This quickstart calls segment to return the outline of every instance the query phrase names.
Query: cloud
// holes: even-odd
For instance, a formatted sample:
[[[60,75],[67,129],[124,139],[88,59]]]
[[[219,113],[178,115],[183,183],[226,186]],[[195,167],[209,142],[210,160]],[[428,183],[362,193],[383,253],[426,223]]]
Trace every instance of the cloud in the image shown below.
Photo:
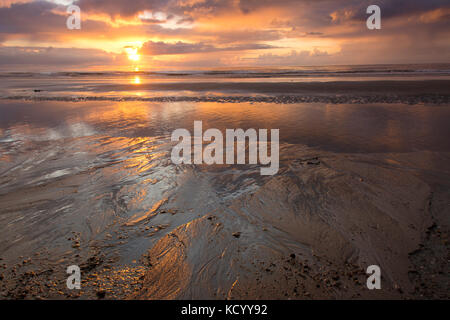
[[[202,53],[210,52],[227,51],[238,51],[253,50],[270,49],[275,47],[263,44],[246,44],[231,46],[221,47],[217,47],[213,45],[209,44],[201,43],[186,43],[181,41],[174,43],[166,43],[161,41],[159,42],[147,41],[142,47],[140,51],[142,54],[155,55],[168,55],[179,54]]]
[[[0,33],[16,33],[31,32],[37,29],[43,31],[50,31],[56,29],[60,29],[59,27],[66,19],[53,13],[52,10],[57,7],[57,5],[43,1],[36,1],[38,2],[22,3],[14,3],[9,7],[0,7]],[[61,21],[57,21],[59,17]]]
[[[128,17],[135,16],[144,11],[163,12],[170,14],[175,14],[186,18],[190,18],[198,14],[202,15],[218,13],[218,12],[227,10],[235,6],[233,0],[135,0],[131,1],[115,0],[78,0],[75,3],[88,12],[92,12],[108,14],[112,17]]]
[[[130,1],[116,0],[79,0],[74,3],[79,6],[83,11],[107,14],[113,17],[119,17],[117,16],[127,17],[134,16],[143,11],[148,10],[150,11],[165,8],[168,1],[160,0],[134,0]]]
[[[74,30],[68,30],[66,26],[67,16],[66,7],[45,1],[33,1],[35,2],[18,3],[14,3],[9,7],[0,7],[0,37],[4,39],[10,38],[15,39],[21,38],[29,40],[31,39],[35,40],[46,39],[57,40],[60,38],[66,38],[74,34]],[[82,24],[82,34],[91,36],[95,33],[106,32],[111,29],[106,23],[102,22],[85,19]],[[81,34],[79,31],[77,35]]]
[[[219,63],[230,66],[234,64],[309,64],[419,62],[444,62],[449,60],[450,40],[450,4],[448,0],[376,0],[381,9],[382,30],[371,31],[366,28],[366,7],[374,2],[370,0],[156,0],[78,0],[73,2],[81,7],[82,29],[75,31],[66,29],[66,5],[70,0],[33,1],[21,0],[0,0],[0,45],[3,45],[0,57],[2,66],[6,66],[8,62],[30,67],[35,64],[62,66],[70,60],[82,66],[117,63],[122,49],[127,45],[142,46],[140,53],[163,68],[165,63],[178,66],[189,65],[215,66]],[[83,58],[73,56],[67,47],[78,47]],[[20,45],[31,52],[18,50]],[[71,58],[65,59],[61,54],[67,54]],[[50,46],[54,47],[53,51],[45,51]],[[39,50],[31,55],[32,50]]]
[[[24,68],[31,69],[29,68],[44,66],[58,68],[61,70],[66,70],[96,66],[112,65],[116,60],[116,57],[101,50],[93,49],[59,48],[47,47],[48,48],[36,47],[0,47],[0,65],[3,67],[7,66],[16,68],[17,69]]]
[[[325,58],[333,57],[339,55],[332,55],[325,51],[316,48],[310,51],[308,50],[299,51],[293,50],[288,54],[283,55],[279,55],[271,53],[262,54],[257,57],[253,59],[253,63],[257,65],[268,66],[277,66],[302,65],[321,64]]]

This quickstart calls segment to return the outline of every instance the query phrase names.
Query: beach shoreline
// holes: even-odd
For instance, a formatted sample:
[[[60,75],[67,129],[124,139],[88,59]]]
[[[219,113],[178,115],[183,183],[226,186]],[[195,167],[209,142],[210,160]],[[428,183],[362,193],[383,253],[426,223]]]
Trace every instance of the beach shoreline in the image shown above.
[[[15,94],[7,93],[0,95],[0,100],[51,101],[69,101],[73,102],[94,101],[136,101],[159,102],[207,102],[240,103],[244,102],[285,104],[300,103],[327,103],[334,104],[349,103],[354,104],[385,103],[428,104],[448,105],[450,101],[450,80],[421,80],[399,81],[388,80],[378,81],[342,81],[320,82],[172,82],[168,83],[151,81],[138,84],[103,84],[89,85],[85,90],[93,93],[81,94],[66,86],[60,89],[55,88],[37,87],[33,89],[24,87],[21,91],[29,91],[25,94]],[[61,94],[61,90],[68,93]],[[189,95],[185,95],[188,91]]]
[[[387,82],[374,83],[294,84],[230,85],[232,90],[242,90],[241,95],[228,95],[208,89],[227,88],[221,84],[192,84],[175,96],[168,96],[171,90],[179,90],[179,85],[169,84],[161,96],[127,94],[123,86],[108,95],[98,89],[90,93],[35,91],[22,87],[26,94],[2,96],[0,127],[0,294],[2,299],[448,299],[450,279],[448,275],[450,175],[450,146],[447,140],[450,90],[445,81]],[[170,160],[170,133],[179,128],[190,129],[195,120],[203,120],[206,128],[280,129],[280,170],[276,176],[261,177],[258,165],[174,165]],[[378,264],[382,271],[382,290],[368,290],[366,268]],[[68,290],[66,267],[79,265],[82,276],[82,290]]]

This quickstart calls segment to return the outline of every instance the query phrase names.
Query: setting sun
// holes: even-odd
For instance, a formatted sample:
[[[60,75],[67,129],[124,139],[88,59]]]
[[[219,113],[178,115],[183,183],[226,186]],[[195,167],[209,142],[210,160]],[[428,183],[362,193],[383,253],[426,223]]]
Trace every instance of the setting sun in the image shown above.
[[[128,59],[132,61],[139,61],[140,59],[140,55],[137,53],[138,49],[136,48],[127,47],[126,49],[125,47],[126,54],[128,55]]]

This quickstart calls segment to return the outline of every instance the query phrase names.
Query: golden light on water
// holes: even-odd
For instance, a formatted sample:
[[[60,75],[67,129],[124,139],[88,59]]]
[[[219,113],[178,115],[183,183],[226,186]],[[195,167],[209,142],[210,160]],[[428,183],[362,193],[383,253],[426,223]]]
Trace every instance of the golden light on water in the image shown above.
[[[141,84],[141,80],[139,76],[135,76],[132,82],[134,84]]]

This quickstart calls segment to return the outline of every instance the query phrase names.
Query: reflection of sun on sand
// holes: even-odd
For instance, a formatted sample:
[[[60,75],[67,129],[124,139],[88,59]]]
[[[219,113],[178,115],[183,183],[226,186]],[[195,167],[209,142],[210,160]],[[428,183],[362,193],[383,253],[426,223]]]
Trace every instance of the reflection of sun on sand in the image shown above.
[[[119,103],[115,103],[101,110],[94,108],[90,109],[79,121],[82,120],[88,122],[95,122],[99,119],[104,122],[113,122],[118,121],[123,122],[129,122],[130,125],[137,122],[144,122],[149,121],[150,115],[149,110],[143,107],[143,103],[129,102],[123,102]]]
[[[423,151],[405,154],[334,154],[298,146],[288,145],[281,148],[283,167],[278,175],[269,178],[255,191],[224,202],[220,194],[215,194],[214,181],[205,176],[194,175],[186,191],[178,190],[176,199],[169,199],[165,207],[197,207],[196,195],[203,194],[215,209],[197,211],[205,214],[171,231],[161,239],[148,251],[149,265],[144,278],[142,290],[132,294],[133,299],[280,299],[290,297],[298,299],[311,298],[364,298],[383,297],[388,298],[413,297],[416,283],[409,273],[425,267],[410,257],[424,244],[422,235],[433,224],[431,213],[439,211],[428,202],[431,193],[435,199],[446,196],[431,189],[424,172],[427,168],[423,160],[431,158],[448,166],[448,155]],[[380,265],[384,274],[383,291],[367,290],[365,269],[372,264]],[[220,186],[236,184],[236,173],[223,173]],[[387,160],[393,158],[402,165],[389,166]]]
[[[146,219],[148,219],[157,214],[157,210],[166,202],[169,200],[165,198],[158,201],[153,205],[151,209],[150,209],[144,213],[137,214],[131,217],[130,220],[124,225],[131,226],[132,226]]]
[[[135,76],[132,83],[135,84],[141,84],[141,80],[139,76]]]

